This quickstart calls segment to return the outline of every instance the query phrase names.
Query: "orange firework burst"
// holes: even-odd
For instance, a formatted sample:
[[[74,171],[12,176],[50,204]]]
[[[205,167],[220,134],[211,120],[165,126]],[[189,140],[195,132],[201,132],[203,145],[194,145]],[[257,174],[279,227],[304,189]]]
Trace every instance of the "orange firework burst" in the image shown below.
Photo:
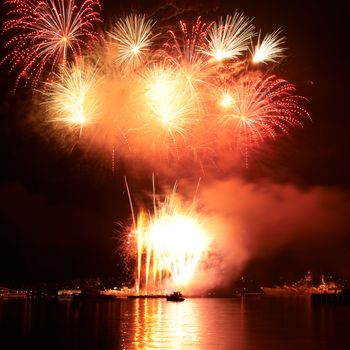
[[[186,79],[179,73],[177,69],[169,65],[163,64],[158,64],[151,67],[146,70],[142,77],[144,89],[145,110],[144,111],[146,117],[145,128],[151,130],[152,134],[156,136],[156,144],[159,142],[167,151],[171,151],[171,145],[175,145],[175,152],[178,157],[178,143],[180,140],[185,141],[187,136],[191,135],[192,131],[193,123],[197,120],[196,116],[197,114],[196,105],[188,90],[188,85]]]
[[[154,198],[154,215],[141,211],[138,217],[133,231],[133,235],[136,243],[138,259],[137,290],[143,289],[148,290],[163,290],[169,287],[183,288],[190,283],[203,256],[209,250],[210,237],[203,224],[203,219],[196,213],[194,201],[190,204],[184,204],[176,193],[176,185],[170,195],[165,197],[162,202],[156,203]]]
[[[300,106],[300,101],[305,100],[303,97],[295,95],[295,86],[282,79],[277,78],[274,76],[266,76],[259,74],[249,74],[230,84],[223,90],[219,103],[223,110],[221,118],[221,123],[229,133],[233,133],[237,142],[240,147],[247,147],[263,141],[268,138],[274,138],[279,135],[283,134],[287,134],[291,126],[302,126],[304,117],[309,117],[307,111]]]
[[[287,133],[291,127],[301,126],[308,114],[302,107],[303,98],[296,95],[294,85],[274,76],[267,76],[265,72],[268,63],[277,63],[284,55],[284,37],[280,37],[281,29],[268,34],[261,40],[259,35],[256,45],[251,44],[255,33],[251,19],[236,11],[232,16],[221,17],[216,21],[204,22],[200,16],[190,25],[181,20],[178,28],[168,28],[162,36],[154,21],[143,15],[133,14],[119,19],[108,34],[110,41],[108,45],[102,39],[103,51],[94,46],[100,72],[103,76],[103,86],[96,93],[103,110],[98,119],[94,118],[96,113],[96,96],[91,97],[96,85],[95,76],[84,69],[79,73],[79,63],[91,61],[91,56],[81,57],[84,52],[98,36],[92,27],[99,19],[100,0],[6,0],[6,4],[11,7],[3,27],[3,34],[13,36],[5,45],[13,50],[2,60],[11,63],[13,69],[19,69],[16,87],[20,80],[31,81],[33,87],[48,73],[50,77],[44,92],[50,110],[54,112],[54,119],[73,126],[85,126],[94,119],[93,141],[102,145],[113,144],[113,150],[117,148],[121,155],[130,156],[137,158],[164,155],[169,159],[186,160],[187,155],[195,159],[201,154],[200,161],[209,154],[221,155],[220,140],[226,141],[228,136],[230,141],[246,151],[251,146]],[[66,65],[71,57],[74,65]]]
[[[75,60],[82,55],[82,51],[90,46],[91,42],[98,38],[93,28],[94,23],[99,21],[99,11],[100,7],[99,0],[85,0],[79,8],[74,0],[7,0],[4,2],[12,8],[8,13],[9,18],[3,23],[3,33],[11,35],[5,46],[13,49],[4,59],[12,65],[11,70],[18,69],[19,73],[16,82],[16,87],[21,80],[30,81],[34,88],[45,73],[52,73],[64,67],[68,58],[71,57]],[[17,34],[18,29],[21,33]]]

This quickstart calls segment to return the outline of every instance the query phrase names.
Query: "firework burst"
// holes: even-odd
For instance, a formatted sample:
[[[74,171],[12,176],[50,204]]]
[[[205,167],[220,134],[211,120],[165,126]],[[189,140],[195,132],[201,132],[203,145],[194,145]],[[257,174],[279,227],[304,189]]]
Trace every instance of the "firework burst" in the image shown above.
[[[218,22],[215,22],[209,31],[207,41],[208,39],[208,50],[203,51],[205,54],[213,58],[217,61],[221,61],[227,59],[233,59],[242,55],[244,51],[246,51],[251,38],[255,35],[254,30],[254,26],[251,24],[252,20],[242,14],[236,13],[232,16],[227,16],[225,20],[221,17],[219,17]]]
[[[155,23],[153,20],[146,20],[145,15],[130,15],[125,18],[118,20],[109,35],[116,43],[117,45],[115,56],[115,62],[119,67],[123,67],[127,69],[133,69],[141,65],[146,55],[150,50],[155,37],[152,31]]]
[[[146,109],[147,123],[153,135],[156,133],[167,150],[170,150],[172,143],[175,147],[176,155],[179,156],[178,151],[178,144],[179,138],[185,141],[187,136],[191,135],[192,131],[193,123],[197,120],[196,116],[197,112],[195,103],[188,91],[188,87],[186,79],[178,73],[177,69],[171,66],[164,64],[159,65],[154,65],[147,69],[143,77],[143,84],[145,88],[144,96]]]
[[[195,86],[199,83],[206,84],[211,73],[211,66],[208,61],[207,57],[203,52],[207,46],[206,38],[211,27],[212,23],[208,24],[202,21],[201,17],[198,17],[194,25],[190,27],[184,22],[180,20],[180,35],[178,35],[173,31],[169,31],[170,39],[164,44],[164,59],[169,61],[172,64],[179,69],[188,82],[191,87],[192,91],[196,91]]]
[[[284,57],[284,53],[286,49],[282,46],[285,44],[286,38],[280,36],[282,30],[279,29],[269,34],[266,34],[262,41],[260,41],[260,32],[258,37],[258,41],[251,51],[252,53],[252,63],[265,63],[272,62],[276,63]]]
[[[228,137],[243,149],[288,132],[293,126],[301,126],[308,114],[302,107],[303,98],[296,95],[294,86],[282,79],[265,75],[265,65],[253,66],[245,53],[255,34],[251,19],[236,11],[232,16],[220,17],[217,22],[204,21],[199,16],[192,25],[180,20],[178,28],[168,28],[160,37],[154,21],[143,15],[133,14],[117,20],[109,35],[109,45],[95,46],[94,56],[82,57],[85,51],[98,36],[92,27],[99,20],[100,0],[81,0],[78,8],[78,0],[6,0],[6,4],[11,8],[3,25],[3,33],[12,38],[6,42],[6,47],[13,50],[2,60],[11,63],[11,70],[19,70],[16,86],[22,80],[35,86],[45,77],[47,81],[44,85],[43,94],[52,119],[72,128],[83,128],[94,122],[94,128],[90,128],[94,143],[111,145],[114,153],[116,148],[122,155],[131,154],[137,158],[152,155],[165,155],[170,159],[185,160],[188,155],[194,159],[216,153],[220,158],[220,140],[226,141]],[[259,35],[256,45],[250,48],[253,62],[271,63],[279,61],[284,55],[284,39],[279,29],[261,39]],[[93,60],[97,61],[96,65],[86,64]],[[103,88],[99,85],[103,73]]]
[[[102,79],[98,77],[98,72],[96,66],[82,63],[67,66],[62,76],[57,75],[55,80],[46,84],[46,88],[43,93],[45,102],[44,103],[48,108],[52,117],[52,121],[63,123],[71,127],[78,127],[81,129],[85,126],[94,122],[98,114],[99,105],[96,99],[96,95],[97,89]]]
[[[204,229],[203,220],[196,212],[195,207],[195,203],[187,204],[181,201],[176,192],[176,187],[175,185],[173,191],[161,201],[157,203],[154,197],[154,214],[152,215],[141,211],[135,223],[135,228],[133,235],[135,239],[138,256],[138,267],[137,290],[143,289],[148,290],[163,289],[169,286],[181,288],[189,284],[204,254],[209,248],[210,242],[209,233]]]
[[[3,25],[3,33],[11,36],[4,47],[13,49],[3,60],[9,62],[12,70],[19,70],[15,88],[21,80],[31,83],[34,88],[45,74],[51,74],[64,69],[68,58],[72,58],[76,62],[84,50],[90,47],[91,42],[95,41],[98,37],[93,26],[99,19],[99,13],[100,5],[99,0],[85,0],[79,8],[74,0],[6,0],[6,4],[12,9],[8,13],[8,18]]]
[[[224,111],[221,120],[222,125],[228,130],[234,134],[237,144],[241,147],[247,147],[261,142],[269,138],[275,138],[279,135],[284,134],[288,134],[290,127],[297,126],[301,127],[305,118],[310,116],[304,108],[300,107],[300,102],[305,98],[295,95],[295,86],[287,82],[274,76],[265,76],[261,74],[248,74],[223,90],[219,103]]]

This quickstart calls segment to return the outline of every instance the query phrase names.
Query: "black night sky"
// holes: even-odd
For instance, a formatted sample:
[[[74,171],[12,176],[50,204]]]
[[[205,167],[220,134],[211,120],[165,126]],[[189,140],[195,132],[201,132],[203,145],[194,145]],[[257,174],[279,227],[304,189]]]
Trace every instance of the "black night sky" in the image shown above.
[[[294,83],[299,93],[309,99],[308,109],[312,116],[312,122],[306,122],[304,128],[292,130],[289,136],[265,145],[251,155],[248,169],[241,164],[234,166],[228,174],[203,177],[201,184],[203,198],[213,198],[211,209],[219,210],[226,203],[226,216],[240,215],[240,223],[244,228],[250,253],[238,274],[232,268],[232,279],[245,274],[263,283],[274,283],[282,276],[290,279],[300,276],[310,269],[316,274],[327,273],[349,279],[350,225],[349,107],[349,58],[346,52],[349,34],[348,13],[337,1],[325,5],[311,0],[301,1],[185,1],[122,1],[102,0],[102,17],[106,23],[115,17],[135,11],[148,14],[172,12],[195,19],[199,15],[214,20],[220,15],[233,14],[236,9],[254,19],[254,24],[265,33],[281,27],[287,39],[288,56],[277,70],[279,75]],[[0,107],[0,285],[17,285],[22,283],[103,276],[124,278],[124,269],[118,247],[118,223],[129,223],[130,211],[124,180],[126,174],[132,192],[152,191],[152,172],[156,173],[157,188],[173,185],[176,178],[196,184],[198,177],[183,179],[149,167],[135,166],[117,155],[115,173],[111,169],[111,155],[98,149],[81,147],[77,144],[66,148],[32,119],[34,105],[30,90],[20,87],[14,96],[11,92],[15,78],[5,63],[0,66],[1,101]],[[0,19],[4,20],[6,9],[2,3]],[[1,57],[6,52],[2,41]],[[229,276],[231,271],[227,266],[226,272]]]

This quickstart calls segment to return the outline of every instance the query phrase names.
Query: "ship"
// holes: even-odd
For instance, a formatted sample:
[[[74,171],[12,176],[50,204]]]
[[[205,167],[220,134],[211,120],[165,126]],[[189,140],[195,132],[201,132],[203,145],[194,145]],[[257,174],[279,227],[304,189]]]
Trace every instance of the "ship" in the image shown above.
[[[186,299],[182,296],[181,292],[177,291],[175,291],[171,294],[166,296],[166,300],[168,301],[181,302],[185,300]]]
[[[283,295],[301,295],[324,294],[333,294],[342,292],[342,287],[333,282],[334,281],[326,282],[322,274],[321,282],[318,286],[314,286],[313,280],[310,272],[308,272],[303,278],[296,282],[292,284],[285,284],[281,286],[269,287],[261,287],[262,291],[267,295],[276,295],[274,296]]]

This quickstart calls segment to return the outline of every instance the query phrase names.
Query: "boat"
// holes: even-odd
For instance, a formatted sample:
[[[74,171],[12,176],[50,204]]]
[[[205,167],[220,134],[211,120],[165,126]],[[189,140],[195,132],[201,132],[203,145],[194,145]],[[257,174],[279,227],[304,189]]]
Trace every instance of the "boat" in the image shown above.
[[[281,286],[269,287],[261,287],[262,291],[267,295],[276,295],[274,296],[283,295],[301,295],[324,294],[333,294],[341,292],[342,287],[338,285],[334,282],[325,282],[323,274],[322,277],[321,284],[314,286],[312,277],[309,271],[303,278],[296,282],[292,284],[285,284]]]
[[[167,301],[180,302],[184,301],[186,299],[182,296],[181,292],[177,291],[175,291],[171,294],[166,296],[166,299]]]

